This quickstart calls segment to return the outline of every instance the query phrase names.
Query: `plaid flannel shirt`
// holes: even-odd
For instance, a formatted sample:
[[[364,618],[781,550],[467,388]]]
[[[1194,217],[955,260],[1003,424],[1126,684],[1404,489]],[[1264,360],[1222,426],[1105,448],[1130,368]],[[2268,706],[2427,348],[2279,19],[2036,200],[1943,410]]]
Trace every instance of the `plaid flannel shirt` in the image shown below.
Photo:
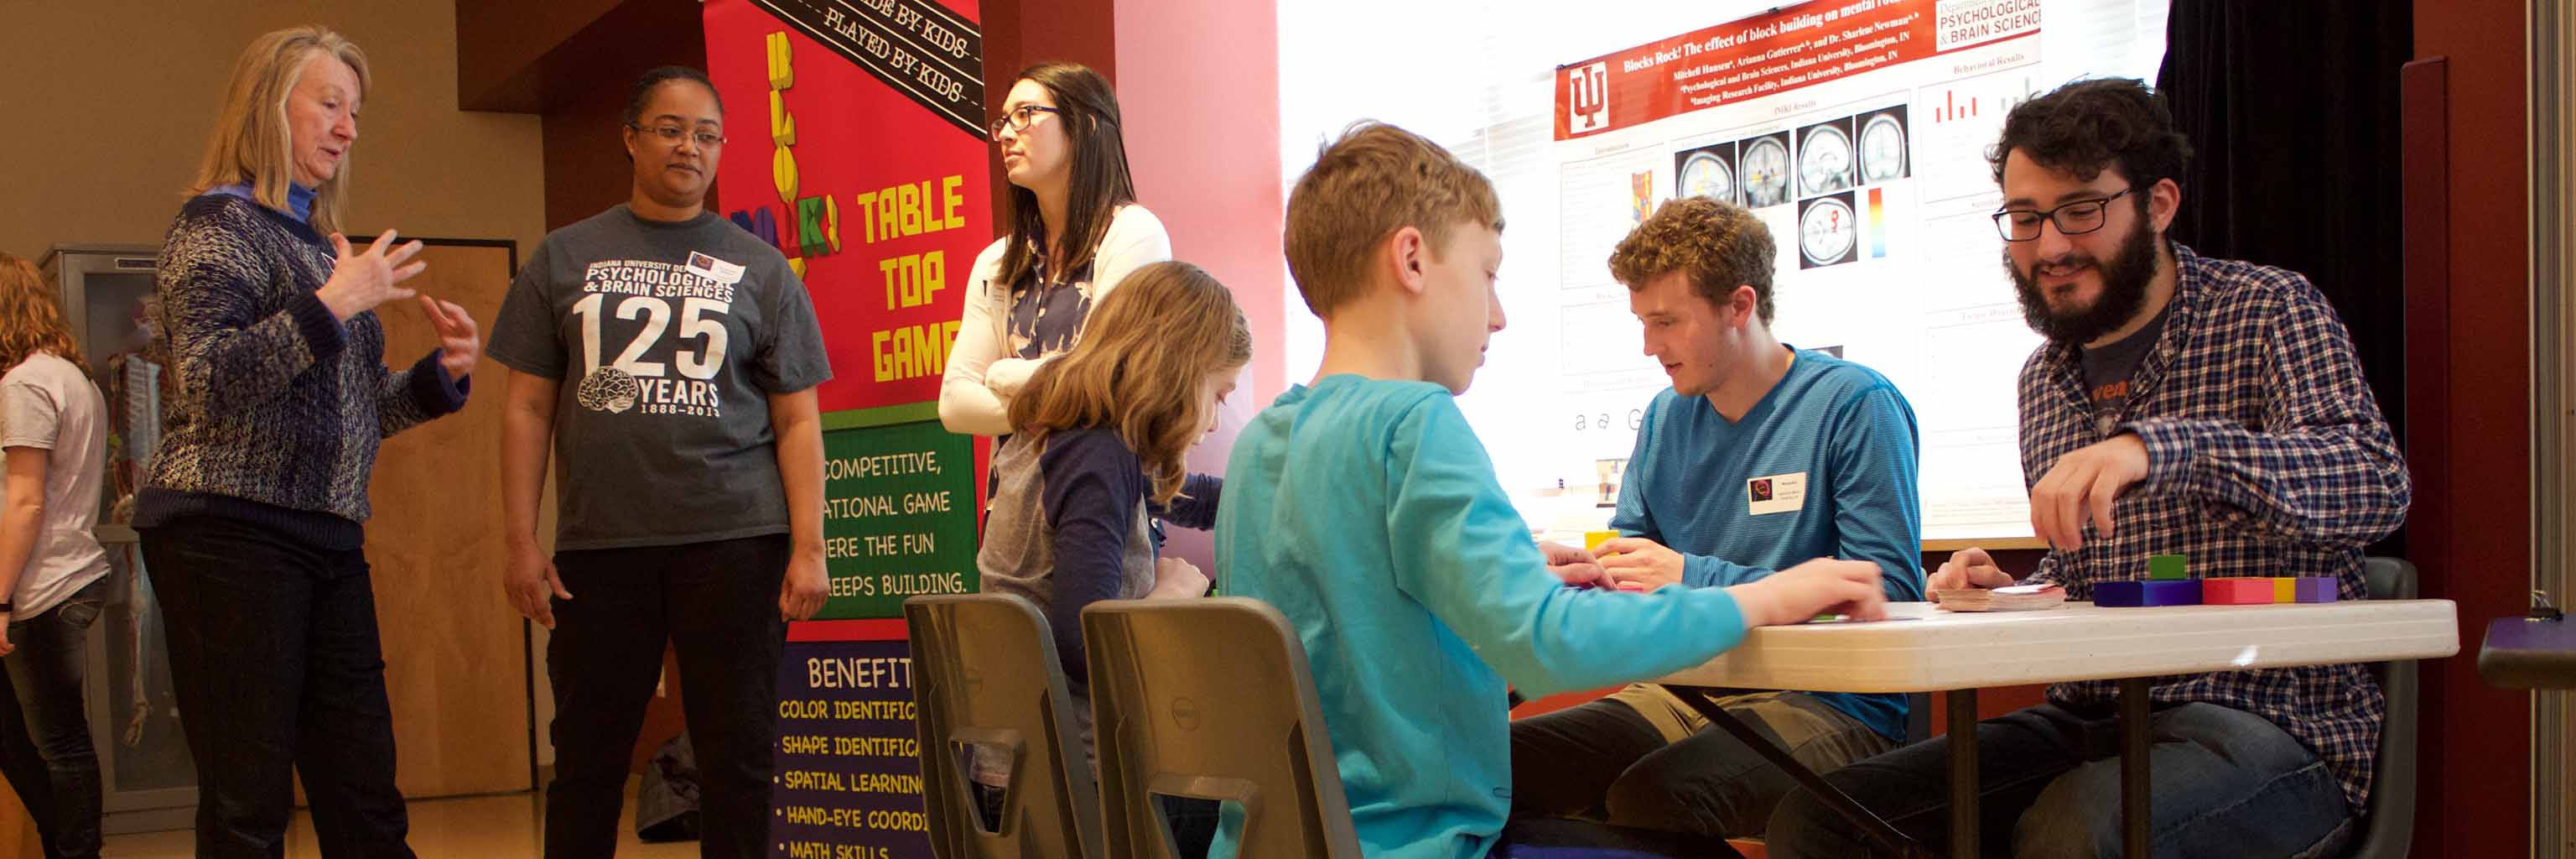
[[[2342,600],[2367,598],[2361,565],[2363,546],[2400,526],[2411,497],[2408,473],[2360,368],[2346,329],[2318,290],[2301,274],[2243,262],[2205,259],[2176,243],[2176,285],[2162,334],[2134,372],[2124,413],[2097,424],[2075,344],[2048,343],[2033,353],[2019,376],[2020,442],[2026,481],[2034,486],[2061,456],[2122,432],[2134,433],[2148,449],[2149,475],[2115,502],[2116,536],[2104,540],[2086,520],[2083,549],[2051,551],[2027,582],[2060,584],[2074,600],[2090,599],[2093,583],[2145,579],[2150,554],[2187,553],[2191,576],[2333,576]],[[2209,702],[2263,716],[2313,750],[2336,776],[2356,814],[2365,806],[2383,712],[2383,695],[2364,665],[2349,664],[2154,678],[2152,697],[2158,703]],[[2089,704],[2116,698],[2114,682],[2088,681],[2052,685],[2047,697],[2061,704]]]

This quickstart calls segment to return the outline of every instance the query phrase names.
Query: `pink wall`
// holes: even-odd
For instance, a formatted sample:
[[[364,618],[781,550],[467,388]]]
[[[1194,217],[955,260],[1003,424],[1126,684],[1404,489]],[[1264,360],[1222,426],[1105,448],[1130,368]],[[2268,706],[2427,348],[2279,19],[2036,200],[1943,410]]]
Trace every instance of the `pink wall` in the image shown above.
[[[1280,250],[1282,206],[1276,0],[1117,0],[1114,11],[1118,94],[1125,119],[1125,139],[1141,202],[1157,214],[1171,235],[1175,257],[1199,265],[1231,287],[1253,331],[1255,356],[1215,433],[1190,457],[1193,470],[1222,474],[1227,451],[1245,420],[1285,389],[1284,328],[1288,285]],[[1214,573],[1211,544],[1206,533],[1173,528],[1168,550]]]
[[[2448,165],[2422,165],[2447,172],[2447,207],[2407,216],[2444,222],[2447,270],[2420,282],[2409,276],[2409,312],[2440,307],[2445,327],[2410,345],[2408,391],[2410,464],[2415,491],[2408,552],[2421,571],[2424,597],[2456,600],[2463,647],[2458,657],[2423,663],[2416,856],[2523,856],[2528,852],[2530,694],[2488,686],[2475,670],[2475,656],[2490,619],[2520,614],[2528,602],[2530,353],[2519,343],[2529,329],[2526,122],[2526,8],[2514,0],[2417,0],[2413,6],[2417,57],[2447,56]]]

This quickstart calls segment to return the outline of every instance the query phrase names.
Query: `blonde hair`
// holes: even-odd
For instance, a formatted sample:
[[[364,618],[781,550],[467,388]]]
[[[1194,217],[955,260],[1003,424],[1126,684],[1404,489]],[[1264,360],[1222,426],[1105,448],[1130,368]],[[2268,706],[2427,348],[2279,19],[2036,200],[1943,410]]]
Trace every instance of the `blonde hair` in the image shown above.
[[[1009,423],[1024,436],[1013,444],[1038,442],[1048,431],[1108,427],[1136,454],[1153,486],[1153,501],[1166,505],[1178,494],[1187,474],[1182,457],[1197,440],[1203,418],[1200,390],[1207,373],[1241,368],[1252,358],[1252,344],[1246,321],[1227,288],[1197,265],[1167,260],[1140,267],[1117,285],[1087,320],[1081,340],[1070,351],[1038,368],[1009,407]]]
[[[1340,138],[1320,151],[1316,163],[1301,176],[1288,199],[1283,246],[1289,269],[1307,306],[1320,317],[1363,293],[1369,259],[1379,244],[1407,225],[1417,228],[1436,257],[1456,225],[1470,224],[1503,230],[1499,201],[1488,178],[1435,143],[1398,127],[1365,119],[1348,127]]]
[[[1772,289],[1775,247],[1769,228],[1742,206],[1702,196],[1669,199],[1620,241],[1607,261],[1613,277],[1633,292],[1643,291],[1651,281],[1674,271],[1685,271],[1693,293],[1722,308],[1738,286],[1751,286],[1756,293],[1758,317],[1767,325],[1773,320],[1774,308]]]
[[[256,201],[279,211],[289,211],[288,188],[293,179],[292,146],[286,102],[313,56],[332,55],[356,72],[361,102],[372,85],[365,54],[355,45],[327,27],[307,26],[275,30],[254,40],[238,58],[227,87],[227,95],[189,191],[191,197],[228,184],[249,183]],[[339,229],[349,166],[345,157],[335,174],[315,187],[310,223],[317,232],[329,233]]]
[[[38,270],[24,258],[0,251],[0,373],[12,369],[37,352],[49,352],[88,370],[51,290],[47,289]]]

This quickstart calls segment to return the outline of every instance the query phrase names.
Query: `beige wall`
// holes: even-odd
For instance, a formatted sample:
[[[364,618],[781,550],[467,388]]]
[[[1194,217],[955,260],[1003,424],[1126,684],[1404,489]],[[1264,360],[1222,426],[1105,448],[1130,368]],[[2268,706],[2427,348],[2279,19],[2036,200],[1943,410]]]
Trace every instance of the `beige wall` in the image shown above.
[[[75,2],[0,0],[0,111],[9,129],[0,140],[0,250],[35,258],[53,243],[159,243],[176,209],[212,124],[232,62],[252,37],[279,27],[316,22],[338,29],[368,52],[375,89],[362,109],[358,143],[353,149],[348,229],[370,234],[390,227],[411,235],[517,240],[523,255],[544,235],[540,120],[533,116],[458,111],[456,30],[453,4],[431,0],[357,0],[335,4],[282,0],[87,0]]]

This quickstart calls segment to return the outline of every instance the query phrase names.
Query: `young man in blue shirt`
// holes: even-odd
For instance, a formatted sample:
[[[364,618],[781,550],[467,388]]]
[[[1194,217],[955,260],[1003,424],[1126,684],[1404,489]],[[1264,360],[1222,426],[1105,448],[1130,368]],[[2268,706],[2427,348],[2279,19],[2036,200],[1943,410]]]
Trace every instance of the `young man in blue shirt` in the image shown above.
[[[1614,581],[1709,588],[1756,581],[1799,562],[1826,557],[1868,562],[1887,600],[1922,601],[1916,417],[1893,383],[1866,367],[1819,352],[1797,352],[1772,336],[1774,244],[1766,226],[1743,208],[1701,196],[1668,200],[1619,244],[1609,260],[1613,275],[1631,290],[1631,309],[1644,327],[1645,348],[1673,381],[1647,408],[1611,525],[1623,535],[1600,546],[1598,563]],[[1619,825],[1723,837],[1760,837],[1776,804],[1796,783],[1792,777],[1660,685],[1635,684],[1603,699],[1512,725],[1516,815],[1600,819]],[[1775,739],[1810,769],[1821,772],[1891,749],[1904,738],[1904,696],[1744,689],[1710,696],[1727,712]]]
[[[1874,565],[1824,559],[1736,587],[1624,592],[1567,586],[1547,565],[1492,471],[1491,461],[1451,398],[1468,386],[1491,334],[1505,324],[1493,287],[1501,260],[1500,208],[1489,181],[1436,145],[1393,126],[1361,122],[1324,150],[1290,195],[1284,246],[1301,295],[1327,326],[1325,352],[1315,381],[1292,388],[1245,426],[1232,452],[1216,535],[1224,590],[1272,603],[1292,622],[1305,648],[1358,838],[1370,857],[1462,859],[1513,854],[1502,832],[1510,803],[1506,682],[1538,693],[1650,678],[1706,660],[1739,641],[1749,626],[1798,622],[1830,609],[1874,619],[1885,609]],[[1214,854],[1233,852],[1222,832]]]
[[[2410,479],[2334,310],[2306,277],[2282,269],[2200,256],[2165,237],[2182,200],[2179,179],[2191,153],[2157,94],[2135,79],[2074,82],[2012,110],[1989,157],[2004,200],[1995,217],[2026,320],[2046,338],[2019,374],[2020,443],[2035,532],[2053,546],[2026,582],[2063,585],[2069,599],[2090,600],[2098,583],[2146,579],[2148,556],[2185,553],[2193,576],[2319,576],[2337,579],[2339,599],[2363,599],[2362,547],[2398,527],[2410,500]],[[2342,853],[2368,800],[2385,699],[2365,667],[2351,664],[2157,677],[2151,690],[2153,852],[2181,856],[2334,856]],[[2120,757],[2108,752],[2117,722],[2113,682],[2052,684],[2045,703],[1980,723],[1977,733],[1984,842],[2026,857],[2120,854]],[[1825,779],[1922,844],[1947,839],[1946,738],[1900,749],[1826,774]],[[1784,798],[1770,824],[1769,851],[1789,858],[1881,855],[1810,793]],[[1934,589],[2013,585],[1983,550],[1961,550],[1929,578]]]

